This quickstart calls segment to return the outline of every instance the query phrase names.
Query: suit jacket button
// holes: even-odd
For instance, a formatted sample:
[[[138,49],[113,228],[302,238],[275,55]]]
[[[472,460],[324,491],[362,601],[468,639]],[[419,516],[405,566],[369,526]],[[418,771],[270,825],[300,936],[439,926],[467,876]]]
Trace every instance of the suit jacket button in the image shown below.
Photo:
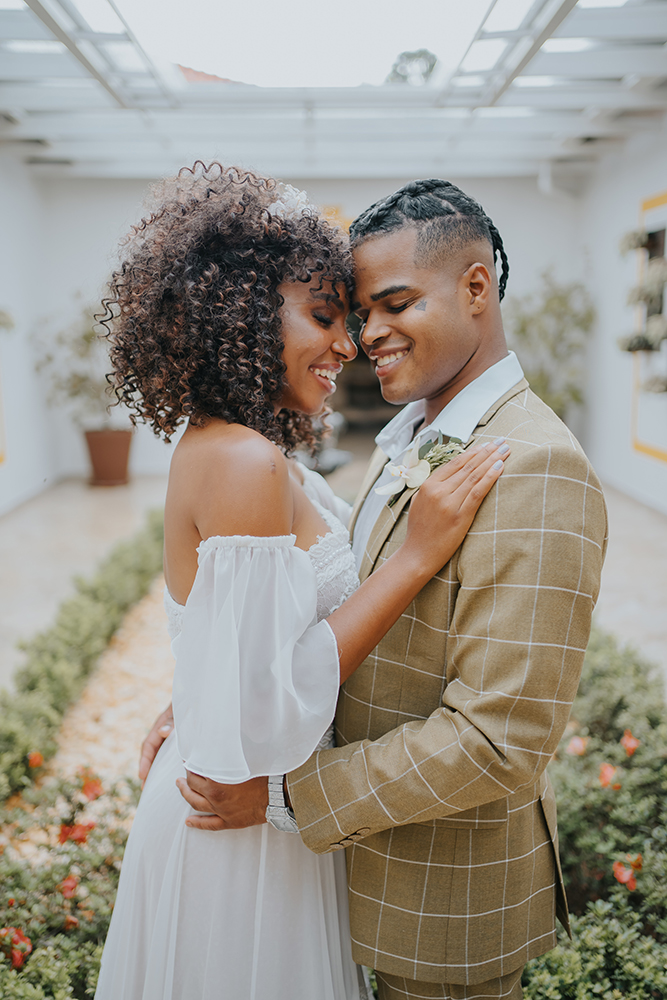
[[[360,837],[363,837],[367,835],[371,832],[369,828],[362,828],[357,831],[357,832]]]

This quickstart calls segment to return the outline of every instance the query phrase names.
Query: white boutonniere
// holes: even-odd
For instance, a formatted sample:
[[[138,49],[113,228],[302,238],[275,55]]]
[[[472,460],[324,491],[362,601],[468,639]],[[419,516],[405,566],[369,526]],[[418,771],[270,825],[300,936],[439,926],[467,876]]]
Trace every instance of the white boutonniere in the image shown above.
[[[390,496],[387,506],[392,506],[398,499],[400,493],[406,488],[411,489],[421,487],[434,470],[464,451],[463,442],[457,438],[450,438],[446,443],[440,431],[437,441],[429,440],[420,446],[418,437],[407,457],[405,464],[389,464],[388,469],[395,481],[375,489],[376,494]]]

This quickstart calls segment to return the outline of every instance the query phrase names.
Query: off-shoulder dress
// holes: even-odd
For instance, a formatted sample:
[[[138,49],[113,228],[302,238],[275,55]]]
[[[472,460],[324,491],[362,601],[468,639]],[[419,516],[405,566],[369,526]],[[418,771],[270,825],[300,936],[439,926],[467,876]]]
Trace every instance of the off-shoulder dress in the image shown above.
[[[318,475],[305,470],[304,488],[330,529],[307,552],[295,547],[295,537],[220,536],[207,539],[199,546],[197,576],[185,607],[164,593],[176,663],[173,693],[175,728],[157,755],[144,788],[125,853],[117,899],[104,952],[95,1000],[365,1000],[366,983],[351,954],[343,851],[319,856],[309,852],[297,834],[280,832],[268,825],[212,833],[188,828],[184,820],[192,812],[174,783],[187,769],[222,782],[237,783],[257,775],[280,774],[301,765],[318,746],[328,746],[338,690],[338,654],[335,639],[326,619],[359,585],[345,524],[349,510]]]

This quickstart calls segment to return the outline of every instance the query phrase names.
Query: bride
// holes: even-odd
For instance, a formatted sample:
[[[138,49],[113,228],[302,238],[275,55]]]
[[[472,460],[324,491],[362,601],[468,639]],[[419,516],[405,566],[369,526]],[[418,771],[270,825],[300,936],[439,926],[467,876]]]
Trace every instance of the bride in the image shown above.
[[[165,601],[176,660],[173,694],[174,727],[150,769],[129,840],[96,993],[97,1000],[358,1000],[367,995],[364,977],[351,960],[343,852],[315,856],[303,844],[281,796],[280,777],[270,779],[271,799],[261,826],[213,833],[188,827],[192,810],[175,785],[187,770],[233,786],[287,773],[329,742],[338,689],[459,545],[483,496],[503,471],[494,445],[472,450],[437,470],[412,500],[407,538],[402,548],[359,588],[345,525],[348,510],[321,478],[287,457],[294,448],[314,445],[311,417],[321,413],[343,364],[357,354],[344,325],[352,282],[351,258],[344,234],[317,215],[302,194],[254,174],[198,164],[161,188],[159,205],[133,232],[105,303],[117,394],[168,440],[182,420],[189,421],[172,459],[165,513]],[[436,520],[449,526],[435,538],[426,526]]]

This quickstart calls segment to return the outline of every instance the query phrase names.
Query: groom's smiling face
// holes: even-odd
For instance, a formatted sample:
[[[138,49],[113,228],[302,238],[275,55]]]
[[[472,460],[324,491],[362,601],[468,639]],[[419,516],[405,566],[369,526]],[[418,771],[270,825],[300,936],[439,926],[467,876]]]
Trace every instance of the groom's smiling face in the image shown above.
[[[495,361],[498,348],[496,336],[489,336],[489,329],[498,326],[499,310],[493,306],[498,297],[492,250],[484,241],[471,243],[451,255],[443,254],[426,262],[417,249],[418,228],[407,225],[393,232],[364,239],[354,250],[356,281],[353,310],[362,321],[361,346],[373,363],[380,382],[384,398],[396,405],[424,398],[433,416],[468,383]]]

